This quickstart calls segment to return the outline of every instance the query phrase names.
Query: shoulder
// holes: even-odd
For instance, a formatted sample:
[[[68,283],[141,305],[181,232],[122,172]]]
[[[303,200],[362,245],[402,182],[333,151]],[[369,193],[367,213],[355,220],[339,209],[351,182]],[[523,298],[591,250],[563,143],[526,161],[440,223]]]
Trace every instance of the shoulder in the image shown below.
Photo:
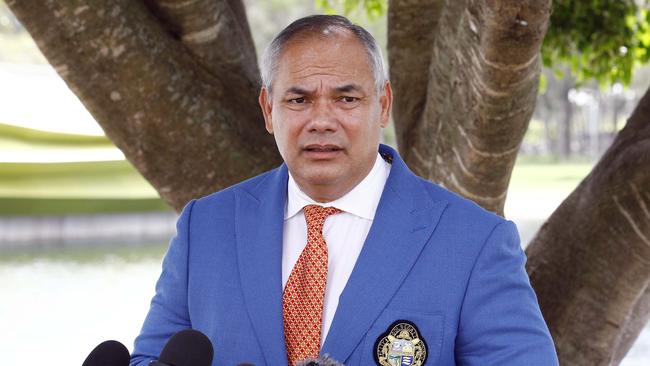
[[[230,215],[234,209],[236,196],[244,192],[256,192],[260,187],[265,185],[277,173],[280,168],[276,168],[241,182],[205,196],[194,200],[187,207],[191,206],[192,216],[203,216],[207,214],[211,216],[217,214],[225,214]]]
[[[499,226],[512,226],[514,229],[514,224],[500,216],[483,208],[476,203],[434,183],[418,177],[418,179],[433,201],[443,201],[447,203],[444,212],[441,216],[438,228],[442,230],[452,237],[466,243],[482,243],[496,231]]]

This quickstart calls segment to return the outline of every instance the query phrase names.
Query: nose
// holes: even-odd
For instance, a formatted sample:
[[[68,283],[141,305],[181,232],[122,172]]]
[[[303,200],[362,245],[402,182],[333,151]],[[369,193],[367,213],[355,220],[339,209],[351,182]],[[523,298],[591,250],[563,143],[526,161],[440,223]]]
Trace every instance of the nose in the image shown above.
[[[308,131],[314,133],[335,132],[338,126],[338,121],[336,117],[332,103],[322,100],[318,100],[312,108],[312,112],[307,127]]]

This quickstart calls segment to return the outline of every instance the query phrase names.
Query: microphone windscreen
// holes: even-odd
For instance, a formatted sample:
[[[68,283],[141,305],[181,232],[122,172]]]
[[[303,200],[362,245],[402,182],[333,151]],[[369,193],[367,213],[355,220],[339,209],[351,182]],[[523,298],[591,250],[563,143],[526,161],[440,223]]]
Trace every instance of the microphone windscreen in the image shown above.
[[[330,358],[328,354],[323,355],[317,358],[309,359],[307,359],[302,361],[298,361],[296,365],[297,366],[344,366],[344,365],[331,358]]]
[[[124,345],[117,341],[112,340],[108,340],[95,347],[87,357],[81,366],[128,366],[130,361],[130,355],[128,350]]]
[[[173,335],[166,344],[160,354],[159,361],[163,363],[175,366],[211,366],[213,355],[213,347],[208,337],[199,331],[188,329],[179,332]]]

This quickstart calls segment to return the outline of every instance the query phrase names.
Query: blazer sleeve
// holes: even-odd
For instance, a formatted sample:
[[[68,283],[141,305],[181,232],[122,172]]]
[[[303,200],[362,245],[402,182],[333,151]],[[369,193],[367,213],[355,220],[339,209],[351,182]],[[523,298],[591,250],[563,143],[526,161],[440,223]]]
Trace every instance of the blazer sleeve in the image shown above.
[[[156,291],[151,303],[150,308],[140,333],[134,343],[134,350],[131,357],[130,366],[145,366],[152,360],[157,358],[168,339],[174,334],[180,331],[191,327],[191,323],[188,308],[188,266],[190,233],[189,226],[193,206],[196,201],[190,201],[183,210],[177,222],[177,233],[172,239],[162,265],[162,272],[156,284]]]
[[[535,294],[530,284],[525,268],[526,259],[520,243],[516,227],[512,222],[504,221],[497,224],[483,246],[475,262],[467,287],[461,310],[458,334],[456,341],[456,359],[458,364],[466,366],[505,365],[552,366],[558,364],[554,344],[541,313]]]

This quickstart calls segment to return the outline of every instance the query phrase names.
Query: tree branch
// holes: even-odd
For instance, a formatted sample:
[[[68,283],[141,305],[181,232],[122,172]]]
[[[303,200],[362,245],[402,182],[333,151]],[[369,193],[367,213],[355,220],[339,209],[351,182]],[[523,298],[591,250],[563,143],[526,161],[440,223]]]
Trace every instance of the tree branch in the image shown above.
[[[527,249],[529,259],[527,267],[543,313],[553,335],[561,364],[584,365],[607,365],[615,359],[621,359],[642,326],[649,316],[650,306],[646,303],[650,273],[650,177],[647,173],[650,169],[650,89],[648,89],[635,111],[602,158],[589,175],[558,208],[540,230]]]
[[[518,150],[534,108],[540,70],[539,52],[548,24],[551,1],[473,0],[469,1],[448,1],[442,12],[433,46],[429,74],[425,106],[421,118],[415,122],[400,148],[410,167],[418,174],[472,199],[487,209],[502,214],[511,172]],[[396,95],[409,92],[401,89],[396,91]]]
[[[198,62],[215,76],[224,80],[224,84],[235,83],[234,85],[248,85],[254,98],[259,91],[259,73],[255,49],[247,20],[244,6],[240,0],[207,0],[185,1],[157,0],[145,0],[145,3],[168,31],[176,38],[180,40],[196,58]]]
[[[420,0],[416,1],[390,0],[388,10],[388,57],[390,68],[390,78],[393,89],[399,91],[395,94],[393,108],[393,116],[398,147],[408,147],[410,132],[421,119],[427,96],[427,78],[422,76],[428,74],[430,66],[434,40],[437,33],[438,20],[441,15],[445,0]]]
[[[204,66],[187,47],[174,38],[142,2],[126,0],[105,1],[91,0],[11,0],[6,3],[30,33],[45,56],[102,127],[110,139],[123,151],[127,158],[177,211],[191,198],[204,195],[270,168],[281,162],[273,141],[264,131],[262,118],[251,87],[244,79],[234,84],[233,78],[216,75]]]

